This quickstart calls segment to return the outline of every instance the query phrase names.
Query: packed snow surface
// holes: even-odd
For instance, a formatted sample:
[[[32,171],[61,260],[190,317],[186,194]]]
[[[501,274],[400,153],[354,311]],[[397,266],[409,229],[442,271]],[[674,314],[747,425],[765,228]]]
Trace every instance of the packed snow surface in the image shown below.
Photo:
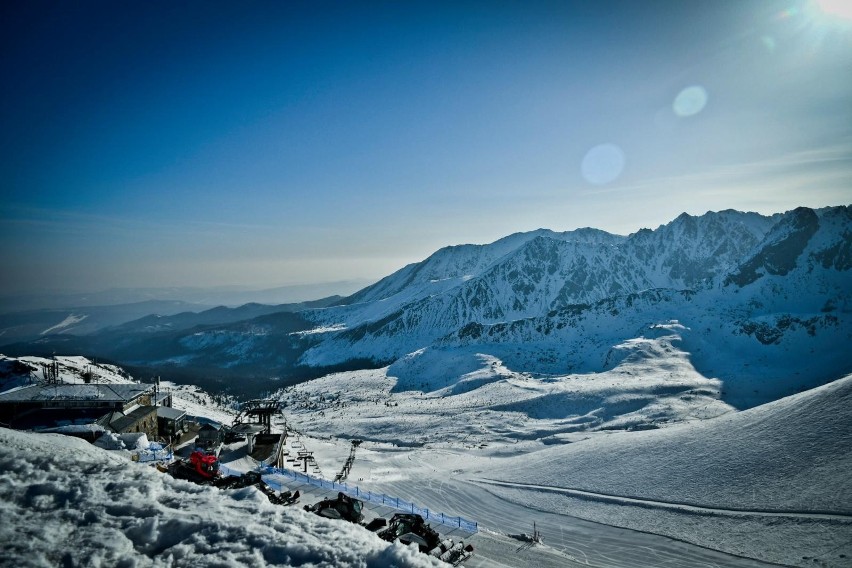
[[[440,562],[403,545],[386,543],[364,529],[350,524],[327,520],[299,510],[273,505],[255,488],[225,491],[173,479],[147,466],[131,463],[125,456],[112,454],[78,439],[49,434],[28,434],[0,428],[0,511],[4,520],[0,527],[4,564],[20,567],[53,566],[132,567],[155,566],[290,566],[415,567],[440,566]]]
[[[322,435],[355,437],[412,446],[426,443],[476,447],[481,444],[530,440],[558,443],[579,432],[618,429],[651,429],[667,423],[709,418],[731,412],[733,408],[719,400],[721,382],[698,374],[686,353],[678,347],[683,326],[673,321],[653,326],[652,333],[617,344],[611,351],[612,369],[599,373],[542,376],[512,370],[499,358],[470,349],[438,350],[430,347],[407,355],[386,369],[332,375],[284,390],[280,395],[288,412],[304,417],[306,430]]]
[[[362,440],[347,481],[363,490],[383,493],[480,523],[477,535],[454,535],[477,546],[467,567],[588,565],[606,567],[764,566],[763,562],[801,566],[848,566],[852,551],[852,438],[852,377],[739,413],[719,400],[719,381],[698,374],[681,344],[686,328],[675,320],[648,326],[643,333],[613,347],[607,372],[563,375],[536,375],[515,371],[500,358],[471,349],[433,354],[431,349],[418,350],[388,368],[335,374],[277,392],[286,412],[273,426],[289,429],[288,451],[312,451],[317,461],[311,473],[330,479],[344,464],[353,438]],[[115,566],[208,566],[213,558],[222,565],[389,566],[430,565],[431,559],[398,546],[390,547],[356,526],[330,522],[271,504],[254,489],[221,492],[174,479],[130,461],[128,450],[107,452],[76,439],[0,430],[0,510],[7,521],[0,529],[7,557],[17,566],[70,565]],[[194,416],[229,424],[234,417],[233,400],[162,382],[161,388],[172,393],[175,406]],[[121,369],[94,365],[84,358],[57,357],[61,380],[80,385],[83,371],[96,372],[100,382],[127,382]],[[314,486],[287,485],[302,492],[306,504],[327,496]],[[36,377],[50,360],[5,358],[5,363],[26,362]],[[534,521],[545,543],[532,545],[528,538]],[[256,463],[229,463],[229,467],[248,470]],[[370,515],[391,516],[392,510],[371,509]],[[435,364],[450,361],[451,373]]]
[[[481,526],[507,534],[529,533],[535,520],[547,544],[575,559],[606,566],[709,565],[747,565],[742,557],[786,565],[847,566],[852,554],[852,450],[852,377],[744,412],[728,411],[712,396],[709,383],[684,389],[690,375],[675,349],[660,359],[647,354],[671,345],[665,339],[672,326],[656,342],[638,341],[627,347],[641,349],[626,356],[612,372],[582,377],[556,377],[543,381],[513,373],[492,359],[479,367],[462,357],[456,367],[464,378],[481,372],[477,387],[452,394],[457,382],[446,383],[437,372],[433,383],[425,373],[417,388],[392,375],[394,368],[329,376],[283,391],[290,425],[326,439],[305,439],[325,472],[342,465],[348,438],[365,439],[349,478],[371,488],[478,521]],[[671,550],[671,541],[641,543],[637,533],[612,533],[612,526],[650,532],[734,555],[721,558],[700,558],[699,549]],[[670,378],[662,369],[674,374],[674,398],[683,404],[665,403],[666,393],[649,396]],[[631,373],[636,384],[648,381],[639,403],[624,404],[623,396],[631,397]],[[660,554],[639,561],[630,547],[645,546]],[[633,431],[610,429],[613,423],[654,426]],[[591,530],[577,518],[602,524]],[[595,402],[578,410],[577,400]],[[627,381],[618,389],[610,383]],[[563,390],[562,383],[577,383]]]
[[[549,447],[524,458],[515,458],[491,478],[550,487],[572,488],[653,500],[692,504],[709,507],[767,511],[852,514],[852,430],[852,380],[851,376],[813,390],[739,413],[728,414],[717,419],[674,426],[657,431],[622,433],[605,436],[590,444],[581,443]]]

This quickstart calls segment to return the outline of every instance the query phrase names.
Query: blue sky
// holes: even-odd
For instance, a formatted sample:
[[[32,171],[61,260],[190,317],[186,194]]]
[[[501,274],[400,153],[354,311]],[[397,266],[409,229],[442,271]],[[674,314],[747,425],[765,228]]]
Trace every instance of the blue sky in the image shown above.
[[[544,227],[559,230],[591,226],[622,234],[667,222],[680,214],[732,208],[772,213],[802,205],[814,207],[852,203],[852,20],[828,13],[814,1],[601,1],[591,2],[18,2],[0,6],[0,181],[4,195],[0,207],[0,293],[46,289],[93,290],[115,287],[242,284],[255,287],[381,277],[446,245],[489,242],[507,234]]]

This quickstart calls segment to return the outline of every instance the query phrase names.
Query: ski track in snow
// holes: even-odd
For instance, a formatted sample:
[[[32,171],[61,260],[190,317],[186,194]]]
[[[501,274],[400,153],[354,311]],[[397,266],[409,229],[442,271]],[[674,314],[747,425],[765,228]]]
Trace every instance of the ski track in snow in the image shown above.
[[[481,532],[468,538],[478,551],[466,565],[472,568],[537,566],[543,568],[574,565],[614,568],[768,566],[763,560],[803,566],[847,566],[852,552],[852,515],[846,513],[846,483],[826,477],[822,482],[836,491],[838,512],[767,510],[737,509],[736,497],[741,485],[715,496],[703,491],[701,482],[681,485],[676,497],[697,497],[695,502],[660,500],[658,480],[630,471],[642,497],[626,497],[606,490],[619,476],[603,478],[603,491],[593,484],[583,489],[559,487],[569,459],[575,469],[601,451],[599,466],[607,467],[607,456],[632,459],[651,443],[672,449],[690,443],[679,453],[693,456],[695,450],[718,452],[719,444],[732,437],[745,446],[758,448],[758,441],[798,432],[805,436],[808,457],[815,462],[799,465],[824,476],[841,470],[850,456],[836,454],[850,435],[844,408],[852,390],[852,378],[742,413],[730,411],[718,419],[693,422],[689,406],[676,410],[691,423],[636,433],[588,432],[547,445],[528,435],[548,421],[528,418],[510,422],[508,412],[482,419],[477,398],[484,392],[488,398],[546,392],[561,383],[556,379],[539,382],[507,369],[498,358],[487,358],[469,376],[481,376],[486,368],[509,388],[502,396],[493,382],[471,391],[441,398],[414,391],[393,393],[397,380],[384,369],[338,374],[288,389],[291,401],[304,400],[314,408],[285,408],[288,423],[302,432],[299,444],[309,446],[326,473],[333,476],[349,453],[349,440],[373,433],[359,450],[349,480],[365,490],[387,493],[449,515],[459,515],[480,523]],[[174,394],[176,407],[224,422],[232,421],[234,412],[217,406],[211,396],[195,388],[162,385]],[[679,351],[673,350],[655,364],[653,358],[622,362],[613,373],[636,368],[678,369]],[[80,383],[80,371],[90,365],[85,358],[60,358],[60,374],[64,381]],[[406,439],[410,432],[431,433],[422,447],[397,448],[390,442]],[[533,521],[544,536],[544,545],[531,546],[506,535],[531,533]],[[95,366],[104,382],[126,382],[111,366]],[[303,485],[303,504],[334,493]],[[516,439],[495,441],[495,433],[484,430],[502,422]],[[463,441],[472,433],[489,444],[484,448]],[[674,375],[688,384],[693,371],[686,367]],[[394,511],[369,504],[373,514],[392,515]],[[593,389],[607,388],[605,379],[588,377],[596,383]],[[831,445],[814,443],[820,436],[830,436]],[[684,472],[701,477],[704,473],[700,467]],[[580,377],[573,378],[572,391],[583,384]],[[36,367],[46,359],[28,358]],[[823,445],[831,448],[832,454],[820,454]],[[657,339],[643,346],[665,345]],[[579,479],[594,483],[597,475]],[[825,492],[818,484],[810,491]],[[440,442],[446,433],[453,441]]]
[[[717,567],[749,567],[768,566],[764,562],[735,556],[664,536],[616,527],[551,512],[546,508],[538,509],[524,500],[508,500],[464,479],[444,478],[447,472],[442,471],[430,480],[425,473],[416,473],[407,481],[394,481],[387,483],[373,483],[377,489],[392,494],[399,494],[418,503],[427,503],[436,510],[442,510],[452,514],[462,514],[479,522],[482,531],[500,535],[531,533],[534,520],[543,535],[545,545],[565,555],[566,559],[585,566],[651,568],[661,566],[689,568],[694,566]],[[434,470],[434,464],[447,462],[428,451],[419,451],[412,461],[410,456],[395,456],[393,460],[411,462],[410,468],[418,472],[424,469]],[[467,566],[491,566],[489,552],[481,551],[479,556],[483,563],[467,562]],[[513,566],[525,566],[497,556],[493,560],[508,562]],[[478,546],[479,534],[470,539]]]
[[[472,480],[483,484],[558,493],[581,498],[619,504],[662,509],[684,512],[738,516],[783,517],[806,519],[830,519],[844,521],[852,521],[852,514],[843,514],[824,512],[781,510],[756,510],[741,508],[723,508],[702,506],[688,503],[660,501],[616,495],[592,492],[576,489],[532,484],[516,483],[488,479]]]
[[[508,534],[531,533],[534,520],[545,535],[545,543],[582,563],[598,566],[764,566],[766,561],[790,565],[845,566],[852,552],[852,518],[848,514],[847,474],[849,427],[848,399],[852,390],[852,377],[747,412],[729,412],[716,419],[694,421],[641,432],[585,432],[545,445],[525,433],[539,429],[546,421],[528,419],[511,420],[508,413],[481,421],[482,397],[499,397],[493,383],[468,393],[440,398],[416,391],[393,393],[395,382],[384,370],[351,373],[319,379],[290,389],[290,401],[309,400],[313,406],[333,392],[332,404],[308,410],[289,408],[288,417],[301,431],[327,437],[316,456],[336,470],[346,454],[349,439],[366,438],[350,474],[363,488],[395,495],[432,509],[478,521],[483,529]],[[465,441],[477,424],[500,424],[515,438],[495,440],[494,434],[479,430],[473,445]],[[509,371],[505,383],[523,391],[553,388]],[[409,432],[428,433],[423,447],[401,448],[391,445]],[[588,486],[575,493],[549,491],[565,478]],[[622,362],[621,370],[655,365],[652,358]],[[638,491],[631,503],[606,487]],[[485,485],[476,481],[496,477],[504,484]],[[347,434],[331,454],[333,436]],[[488,360],[500,373],[506,373],[498,361]],[[673,349],[659,366],[679,355]],[[594,389],[609,382],[598,375]],[[480,394],[479,411],[469,399]],[[799,444],[799,452],[789,454],[790,444]],[[728,487],[724,480],[733,475],[735,483]],[[818,509],[804,510],[812,502]]]

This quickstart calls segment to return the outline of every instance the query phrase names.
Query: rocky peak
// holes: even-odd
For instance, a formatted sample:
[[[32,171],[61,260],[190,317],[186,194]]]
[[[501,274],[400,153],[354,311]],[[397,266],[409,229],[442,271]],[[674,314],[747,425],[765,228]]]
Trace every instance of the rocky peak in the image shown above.
[[[772,227],[752,255],[725,279],[725,286],[733,284],[741,287],[751,284],[765,275],[786,275],[796,267],[800,256],[819,227],[820,223],[817,215],[812,209],[801,207],[788,213]]]

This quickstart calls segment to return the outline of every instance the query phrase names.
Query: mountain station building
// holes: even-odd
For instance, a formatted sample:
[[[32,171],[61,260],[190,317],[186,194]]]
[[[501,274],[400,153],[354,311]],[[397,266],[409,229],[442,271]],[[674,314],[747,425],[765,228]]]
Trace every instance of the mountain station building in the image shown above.
[[[99,424],[107,430],[119,433],[144,432],[153,438],[158,436],[158,403],[171,402],[170,397],[159,397],[155,384],[136,383],[116,384],[74,384],[55,383],[24,386],[0,394],[0,424],[16,429],[45,429],[76,424]]]

